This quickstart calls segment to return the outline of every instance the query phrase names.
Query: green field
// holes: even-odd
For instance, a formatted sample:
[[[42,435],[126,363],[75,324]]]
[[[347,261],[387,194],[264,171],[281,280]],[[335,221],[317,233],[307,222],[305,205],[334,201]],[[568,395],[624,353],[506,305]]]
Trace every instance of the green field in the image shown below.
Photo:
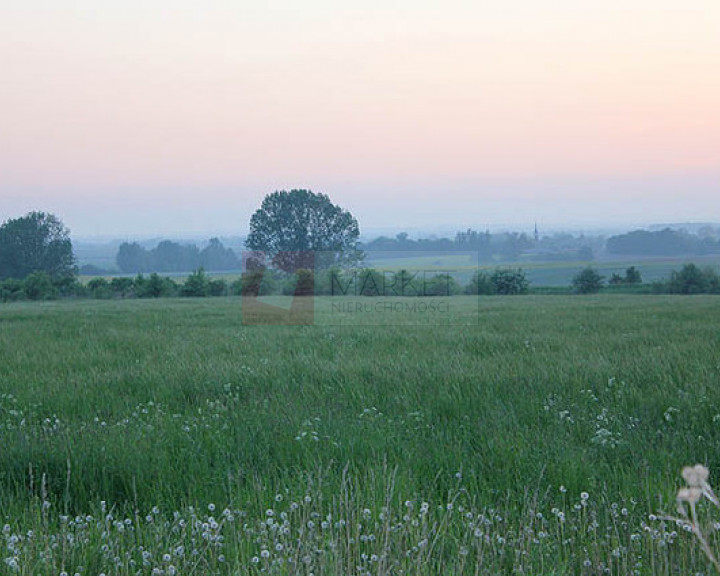
[[[410,317],[338,320],[329,299],[318,299],[316,326],[243,326],[239,298],[17,303],[0,306],[0,508],[4,548],[0,572],[27,574],[443,574],[674,574],[709,573],[698,547],[679,527],[650,518],[661,509],[671,513],[681,466],[701,461],[720,474],[720,297],[603,295],[595,296],[453,297],[449,321],[418,326]]]

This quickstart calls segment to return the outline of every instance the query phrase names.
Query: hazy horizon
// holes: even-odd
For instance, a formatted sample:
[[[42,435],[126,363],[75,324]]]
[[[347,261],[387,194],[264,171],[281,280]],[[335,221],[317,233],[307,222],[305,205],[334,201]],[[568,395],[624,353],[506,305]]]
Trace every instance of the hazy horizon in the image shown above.
[[[306,188],[326,194],[357,217],[362,229],[514,228],[577,229],[644,226],[661,222],[720,221],[720,5],[714,0],[610,0],[495,3],[399,1],[341,5],[325,0],[241,3],[222,0],[206,6],[188,0],[115,3],[85,0],[59,5],[49,0],[7,0],[0,9],[0,61],[4,74],[0,90],[0,221],[37,209],[58,214],[75,236],[140,236],[190,234],[243,234],[265,195],[279,189]]]

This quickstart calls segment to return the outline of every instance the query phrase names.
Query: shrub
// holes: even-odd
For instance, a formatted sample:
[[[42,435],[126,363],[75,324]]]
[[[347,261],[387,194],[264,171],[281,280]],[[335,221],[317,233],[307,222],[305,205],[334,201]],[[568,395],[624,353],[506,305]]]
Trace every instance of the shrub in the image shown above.
[[[469,283],[464,290],[465,294],[472,295],[490,295],[495,293],[494,287],[490,279],[490,274],[479,271],[474,274]]]
[[[301,296],[305,296],[314,294],[314,274],[312,270],[306,269],[299,269],[294,273],[286,275],[283,281],[281,291],[283,295],[288,295],[292,296],[296,295]]]
[[[529,283],[522,269],[496,269],[489,278],[493,289],[493,293],[504,295],[513,295],[528,293]]]
[[[20,280],[10,278],[0,282],[0,301],[4,302],[17,301],[25,298],[24,283]]]
[[[358,295],[367,296],[385,296],[385,278],[383,274],[374,269],[363,269],[358,272],[356,281],[358,282],[356,290]]]
[[[110,298],[112,295],[109,282],[104,278],[99,277],[91,279],[88,283],[87,286],[93,298],[100,299]]]
[[[635,266],[631,266],[626,269],[624,283],[629,284],[638,284],[642,283],[642,277],[640,271],[635,268]]]
[[[295,291],[295,295],[302,296],[314,295],[314,274],[312,270],[304,269],[300,269],[296,271],[297,277],[297,281]]]
[[[625,279],[617,273],[613,273],[610,278],[608,282],[608,284],[613,285],[620,285],[625,283]]]
[[[112,292],[117,296],[124,298],[131,294],[133,287],[133,281],[131,278],[123,277],[120,277],[111,279],[109,286]]]
[[[208,295],[214,297],[223,296],[227,295],[228,289],[227,282],[223,279],[213,279],[208,282]]]
[[[24,289],[26,297],[30,300],[45,300],[54,298],[56,295],[56,291],[51,278],[46,272],[34,272],[26,277],[24,281]]]
[[[146,279],[141,273],[136,277],[133,284],[135,295],[140,298],[155,298],[171,296],[177,291],[177,285],[169,278],[162,278],[157,273],[153,273]]]
[[[450,296],[460,293],[460,289],[455,279],[450,274],[438,274],[430,279],[425,286],[424,295],[429,296]]]
[[[582,294],[598,293],[604,284],[604,277],[597,272],[593,267],[588,266],[575,275],[572,282],[575,292]]]
[[[343,269],[336,267],[333,267],[315,272],[315,284],[314,289],[316,295],[342,295],[344,288],[348,282],[343,273]]]
[[[209,286],[210,282],[203,269],[201,268],[192,273],[186,280],[181,288],[180,295],[187,297],[204,297],[209,295]]]
[[[707,268],[703,270],[693,263],[689,263],[684,265],[680,271],[674,271],[667,285],[668,292],[678,294],[720,293],[720,279],[715,271],[711,268]]]

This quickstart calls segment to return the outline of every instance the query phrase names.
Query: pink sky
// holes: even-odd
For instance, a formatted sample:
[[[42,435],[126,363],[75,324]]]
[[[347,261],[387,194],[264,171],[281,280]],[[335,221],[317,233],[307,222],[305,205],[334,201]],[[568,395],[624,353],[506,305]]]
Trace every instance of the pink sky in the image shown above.
[[[243,228],[265,194],[277,188],[310,187],[353,209],[368,226],[465,222],[489,225],[496,221],[525,223],[536,215],[555,223],[620,219],[624,201],[626,221],[694,219],[720,221],[720,4],[715,0],[567,0],[488,2],[367,1],[351,6],[325,0],[248,3],[226,0],[204,3],[187,1],[6,0],[0,10],[0,220],[36,208],[56,211],[77,233],[137,233],[155,225],[158,231]],[[392,206],[392,217],[378,206]],[[133,219],[143,209],[147,218]]]

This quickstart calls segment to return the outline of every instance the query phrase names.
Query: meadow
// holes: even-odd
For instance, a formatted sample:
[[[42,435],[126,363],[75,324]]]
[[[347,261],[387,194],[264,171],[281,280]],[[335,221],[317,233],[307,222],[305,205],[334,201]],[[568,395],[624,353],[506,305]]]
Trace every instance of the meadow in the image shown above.
[[[626,574],[710,574],[707,561],[683,527],[657,518],[661,511],[672,512],[682,465],[706,462],[715,481],[720,469],[720,299],[716,296],[584,296],[452,297],[448,322],[423,323],[377,311],[355,321],[333,311],[330,298],[319,298],[315,326],[243,326],[240,298],[79,301],[4,304],[0,309],[0,522],[3,546],[0,571],[18,574]]]

